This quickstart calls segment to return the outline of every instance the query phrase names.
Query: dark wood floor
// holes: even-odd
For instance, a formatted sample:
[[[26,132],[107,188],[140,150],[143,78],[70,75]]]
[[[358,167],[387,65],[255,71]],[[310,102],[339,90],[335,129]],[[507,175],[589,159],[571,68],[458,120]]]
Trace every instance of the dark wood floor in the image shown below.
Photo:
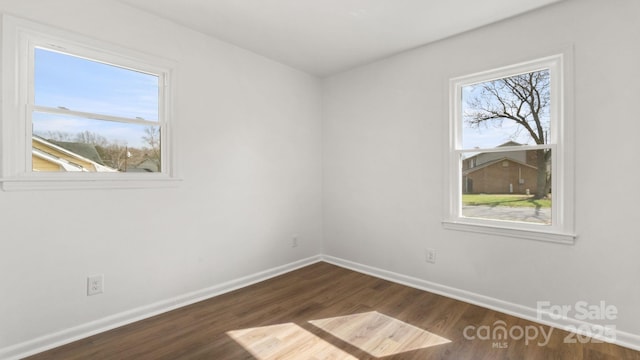
[[[385,359],[602,359],[640,359],[640,352],[605,343],[564,344],[564,340],[568,333],[554,328],[549,345],[539,346],[534,342],[527,345],[524,340],[506,340],[506,348],[497,348],[492,340],[467,340],[463,333],[466,326],[492,326],[498,320],[504,321],[507,328],[528,325],[540,327],[541,325],[445,297],[407,287],[324,263],[317,263],[275,278],[205,301],[97,335],[33,356],[27,359],[210,359],[256,359],[228,335],[228,331],[292,322],[304,329],[359,359],[374,359],[370,354],[311,325],[308,321],[371,311],[376,311],[448,339],[449,343],[389,356]]]

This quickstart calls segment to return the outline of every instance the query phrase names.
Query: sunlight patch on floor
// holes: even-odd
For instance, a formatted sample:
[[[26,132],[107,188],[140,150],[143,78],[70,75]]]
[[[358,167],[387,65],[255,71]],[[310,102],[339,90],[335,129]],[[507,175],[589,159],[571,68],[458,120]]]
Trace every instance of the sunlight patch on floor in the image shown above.
[[[242,346],[255,357],[259,360],[311,359],[312,360],[330,359],[341,360],[358,360],[355,357],[349,354],[293,323],[285,323],[276,325],[237,330],[227,332],[227,334]]]
[[[365,313],[315,320],[309,322],[336,337],[376,357],[381,357],[393,355],[408,351],[416,350],[452,342],[447,339],[383,314],[374,311]]]

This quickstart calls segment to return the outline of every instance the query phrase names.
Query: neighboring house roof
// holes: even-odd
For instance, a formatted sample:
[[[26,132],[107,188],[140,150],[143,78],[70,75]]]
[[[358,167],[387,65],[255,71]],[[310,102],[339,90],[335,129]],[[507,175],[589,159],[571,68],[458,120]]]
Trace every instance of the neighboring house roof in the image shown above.
[[[104,163],[96,149],[94,145],[85,143],[73,142],[69,142],[53,140],[46,140],[51,143],[59,146],[71,152],[93,161],[99,164],[104,165]]]
[[[495,147],[499,147],[514,146],[523,146],[523,144],[515,142],[516,141],[509,141]]]
[[[514,141],[509,141],[502,144],[496,146],[495,148],[505,147],[512,146],[523,146],[523,144],[518,143]],[[465,160],[468,159],[472,158],[485,153],[486,152],[474,152],[472,153],[467,153]]]
[[[32,148],[32,156],[40,158],[55,164],[59,166],[66,171],[71,172],[86,172],[89,171],[85,169],[80,165],[76,164],[64,159],[55,156],[51,154],[36,148]]]
[[[66,171],[80,171],[113,172],[117,172],[118,170],[111,168],[64,147],[55,143],[66,143],[64,142],[56,142],[33,135],[32,141],[39,143],[45,148],[51,149],[51,152],[34,147],[32,147],[32,156],[40,158],[61,166]],[[89,147],[81,146],[76,147],[81,151],[92,157],[97,156],[97,159],[101,160],[94,146],[88,145],[93,148],[93,152],[87,148]],[[94,169],[88,169],[73,161],[74,159],[83,162],[91,164]],[[53,154],[53,152],[64,154],[65,158]],[[80,144],[84,146],[89,144]]]
[[[524,166],[537,170],[538,168],[535,166],[530,165],[512,158],[507,157],[504,157],[490,161],[469,169],[463,171],[463,175],[467,175],[474,172],[493,165],[501,162],[506,160]]]
[[[146,159],[134,167],[127,168],[127,172],[159,172],[159,165],[156,160],[150,159]]]
[[[465,160],[473,158],[486,153],[484,152],[470,152],[465,154],[463,159]],[[497,146],[496,147],[496,148],[512,146],[523,146],[523,144],[518,143],[514,141],[508,141],[504,143]]]

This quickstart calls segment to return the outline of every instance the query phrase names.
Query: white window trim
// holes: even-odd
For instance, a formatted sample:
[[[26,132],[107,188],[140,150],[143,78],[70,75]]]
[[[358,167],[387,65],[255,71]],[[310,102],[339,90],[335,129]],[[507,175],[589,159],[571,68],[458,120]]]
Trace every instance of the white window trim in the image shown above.
[[[551,55],[532,60],[477,73],[453,78],[449,82],[449,115],[448,138],[445,163],[447,178],[445,182],[445,197],[443,227],[448,229],[567,244],[574,244],[576,237],[574,219],[575,202],[574,187],[575,182],[574,153],[573,74],[573,50],[569,47]],[[551,69],[551,93],[552,99],[550,112],[552,117],[551,132],[552,139],[547,147],[551,148],[553,153],[552,170],[552,225],[544,225],[465,217],[461,216],[462,175],[460,154],[462,150],[461,90],[464,86],[497,79],[517,74],[535,71],[545,68]],[[517,150],[514,148],[501,148],[494,151]],[[544,145],[526,147],[531,149]]]
[[[171,123],[172,117],[172,76],[175,66],[173,61],[127,49],[49,26],[2,14],[2,115],[0,131],[1,146],[0,181],[3,190],[85,189],[120,188],[152,188],[174,186],[180,181],[177,171]],[[161,105],[158,122],[161,126],[161,157],[162,171],[157,173],[52,173],[32,172],[31,167],[31,136],[30,110],[28,95],[33,90],[29,75],[29,68],[34,66],[31,51],[35,46],[43,46],[96,60],[158,75],[161,81],[160,87]]]

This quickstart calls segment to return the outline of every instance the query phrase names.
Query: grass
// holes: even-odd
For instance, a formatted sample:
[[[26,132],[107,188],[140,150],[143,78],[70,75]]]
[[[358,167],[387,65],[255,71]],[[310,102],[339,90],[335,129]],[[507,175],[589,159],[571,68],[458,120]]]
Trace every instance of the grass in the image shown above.
[[[543,208],[551,208],[551,199],[535,199],[533,195],[494,194],[463,194],[462,199],[463,205],[472,206],[476,206],[481,205],[495,207],[499,206],[508,207],[520,207]]]

